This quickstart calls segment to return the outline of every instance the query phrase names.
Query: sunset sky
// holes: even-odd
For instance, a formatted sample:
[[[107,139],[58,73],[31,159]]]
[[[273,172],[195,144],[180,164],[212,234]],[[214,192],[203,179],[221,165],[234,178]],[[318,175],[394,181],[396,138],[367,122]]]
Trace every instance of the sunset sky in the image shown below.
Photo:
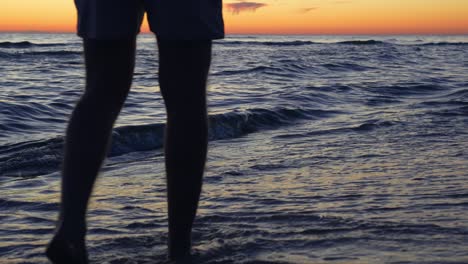
[[[468,0],[251,0],[247,1],[228,0],[224,2],[224,11],[227,33],[254,34],[468,34]],[[72,0],[0,0],[0,31],[42,31],[73,32],[75,28],[76,13]],[[148,31],[145,23],[143,31]]]

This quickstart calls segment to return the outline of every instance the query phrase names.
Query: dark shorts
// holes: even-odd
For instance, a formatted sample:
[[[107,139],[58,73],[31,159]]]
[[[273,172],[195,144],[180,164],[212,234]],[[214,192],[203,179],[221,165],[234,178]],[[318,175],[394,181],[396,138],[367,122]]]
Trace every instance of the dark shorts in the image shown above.
[[[131,37],[139,33],[145,12],[147,13],[150,28],[159,38],[175,40],[196,40],[219,39],[224,37],[224,26],[222,14],[222,0],[74,0],[78,11],[78,35],[85,38],[100,39],[115,39]]]

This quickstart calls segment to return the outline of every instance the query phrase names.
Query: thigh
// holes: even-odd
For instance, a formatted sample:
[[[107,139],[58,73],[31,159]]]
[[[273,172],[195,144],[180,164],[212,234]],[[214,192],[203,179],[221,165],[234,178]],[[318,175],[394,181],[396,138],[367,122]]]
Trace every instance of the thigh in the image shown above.
[[[224,38],[224,26],[222,14],[222,0],[144,0],[145,8],[148,15],[148,20],[151,30],[157,35],[159,39],[184,40],[207,40]]]
[[[194,114],[203,113],[206,111],[206,82],[211,60],[211,40],[187,41],[158,39],[159,55],[159,80],[161,92],[164,98],[169,115],[178,113],[181,118],[188,117]]]
[[[111,39],[126,38],[138,34],[144,13],[144,8],[142,0],[75,0],[75,4],[78,12],[78,35],[84,38],[101,39]]]
[[[109,104],[122,103],[126,96],[130,88],[132,80],[134,68],[135,57],[136,37],[126,39],[108,40],[84,39],[84,49],[86,69],[86,92],[92,94],[104,104]]]

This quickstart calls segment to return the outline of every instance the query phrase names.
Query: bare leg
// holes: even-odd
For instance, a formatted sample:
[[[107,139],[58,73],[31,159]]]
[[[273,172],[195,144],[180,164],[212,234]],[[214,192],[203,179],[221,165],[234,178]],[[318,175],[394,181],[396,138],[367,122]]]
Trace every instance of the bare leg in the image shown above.
[[[135,38],[123,40],[84,40],[84,46],[86,69],[86,91],[77,104],[70,119],[66,134],[62,181],[61,206],[59,220],[55,236],[47,250],[47,255],[53,263],[87,263],[85,244],[86,224],[85,218],[88,203],[98,172],[107,153],[109,140],[113,125],[123,105],[131,85],[134,67],[135,49]]]
[[[200,195],[207,150],[207,121],[206,88],[207,77],[211,59],[211,41],[175,41],[158,39],[160,57],[159,76],[161,91],[165,101],[167,113],[167,122],[165,144],[165,160],[167,177],[169,230],[169,258],[176,260],[190,255],[191,243],[191,231],[197,208]]]

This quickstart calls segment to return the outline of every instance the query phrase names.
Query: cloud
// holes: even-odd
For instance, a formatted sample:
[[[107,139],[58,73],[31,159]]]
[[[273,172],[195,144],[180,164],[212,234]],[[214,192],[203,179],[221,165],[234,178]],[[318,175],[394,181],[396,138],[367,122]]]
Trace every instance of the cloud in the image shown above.
[[[226,4],[226,8],[231,12],[234,14],[238,14],[242,12],[251,11],[249,12],[254,12],[259,8],[267,6],[267,4],[255,2],[239,2],[237,3],[230,3]]]
[[[308,8],[302,8],[298,10],[300,14],[301,13],[309,13],[307,12],[313,11],[318,9],[318,7],[312,7]]]

